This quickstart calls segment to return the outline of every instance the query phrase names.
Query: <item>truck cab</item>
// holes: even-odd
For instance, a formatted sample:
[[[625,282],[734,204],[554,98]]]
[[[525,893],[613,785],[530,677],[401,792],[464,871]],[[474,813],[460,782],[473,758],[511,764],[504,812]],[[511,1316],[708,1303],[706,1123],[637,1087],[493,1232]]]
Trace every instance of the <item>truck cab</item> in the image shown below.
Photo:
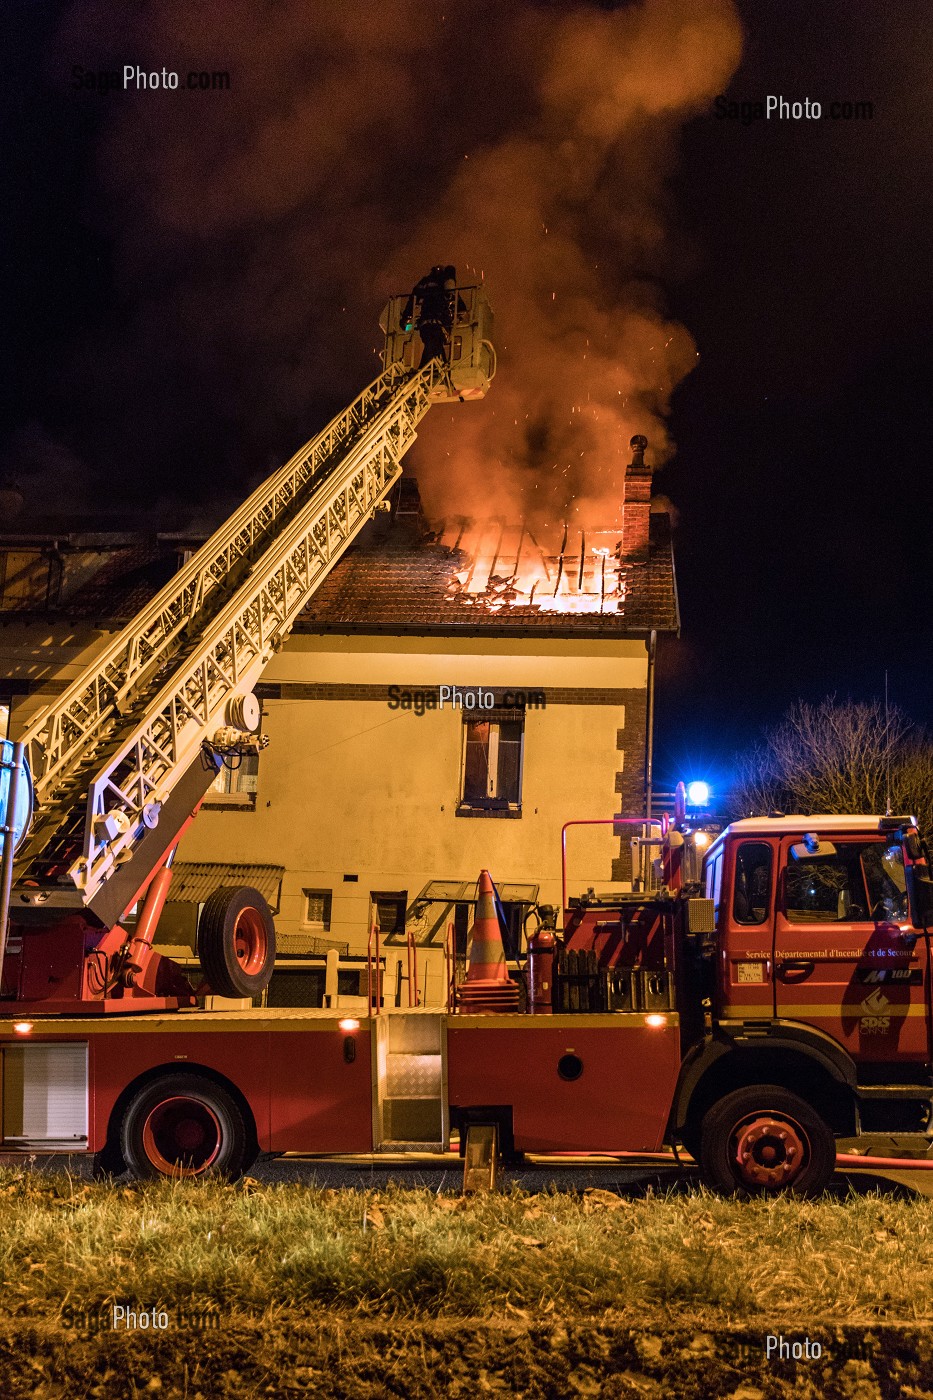
[[[702,998],[703,1029],[685,1054],[669,1132],[703,1163],[707,1182],[721,1189],[811,1189],[831,1174],[831,1149],[903,1158],[930,1156],[933,1139],[933,1099],[929,933],[932,892],[925,851],[910,817],[777,815],[736,820],[712,840],[701,865],[684,860],[684,893],[701,896],[711,932],[696,938],[686,928],[683,945],[695,971],[679,981],[685,1011],[691,999]],[[687,832],[686,849],[702,844]]]
[[[881,830],[881,818],[833,816],[801,818],[750,818],[733,823],[711,847],[704,866],[705,895],[713,901],[717,938],[714,1004],[717,1018],[725,1022],[790,1021],[834,1039],[858,1064],[926,1067],[930,1060],[929,959],[927,940],[911,929],[902,848],[894,833]]]

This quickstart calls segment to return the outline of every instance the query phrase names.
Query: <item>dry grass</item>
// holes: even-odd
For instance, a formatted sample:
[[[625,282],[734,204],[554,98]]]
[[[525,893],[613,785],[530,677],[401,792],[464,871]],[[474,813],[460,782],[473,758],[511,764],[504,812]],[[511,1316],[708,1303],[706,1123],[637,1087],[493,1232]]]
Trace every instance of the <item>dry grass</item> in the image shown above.
[[[683,1317],[832,1321],[885,1320],[907,1323],[933,1320],[933,1202],[867,1196],[807,1203],[781,1201],[738,1204],[699,1193],[627,1200],[606,1192],[529,1195],[521,1192],[466,1201],[422,1190],[338,1191],[291,1185],[161,1183],[136,1189],[72,1182],[64,1177],[0,1170],[0,1318],[58,1317],[64,1305],[86,1313],[116,1301],[220,1309],[226,1318],[269,1316],[296,1306],[369,1316],[579,1316],[605,1313],[657,1325]]]

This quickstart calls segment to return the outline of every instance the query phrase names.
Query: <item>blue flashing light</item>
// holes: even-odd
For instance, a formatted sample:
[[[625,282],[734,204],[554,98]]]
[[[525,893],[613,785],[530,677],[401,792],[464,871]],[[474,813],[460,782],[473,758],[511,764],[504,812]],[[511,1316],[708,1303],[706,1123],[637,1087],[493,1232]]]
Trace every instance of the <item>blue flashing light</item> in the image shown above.
[[[698,808],[704,808],[708,805],[710,797],[710,787],[706,782],[697,780],[689,783],[687,787],[687,801],[690,806]]]

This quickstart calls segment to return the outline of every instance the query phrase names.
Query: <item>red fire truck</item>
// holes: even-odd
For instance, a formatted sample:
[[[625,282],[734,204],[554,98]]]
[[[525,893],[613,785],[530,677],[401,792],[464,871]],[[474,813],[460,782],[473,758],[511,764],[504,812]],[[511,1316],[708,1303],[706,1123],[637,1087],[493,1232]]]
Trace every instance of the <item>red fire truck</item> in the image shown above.
[[[431,401],[480,397],[494,372],[488,305],[480,288],[460,288],[445,356],[414,369],[417,317],[400,297],[384,311],[385,371],[347,410],[265,483],[0,759],[0,803],[6,812],[1,887],[0,1071],[3,1151],[87,1152],[103,1170],[146,1176],[242,1173],[259,1154],[445,1150],[492,1130],[501,1153],[650,1153],[682,1144],[717,1190],[818,1192],[833,1172],[840,1143],[920,1158],[933,1141],[929,923],[933,921],[933,891],[923,846],[911,818],[767,816],[737,822],[712,839],[678,803],[671,819],[612,818],[616,835],[630,829],[659,872],[654,889],[621,896],[566,898],[529,939],[523,1004],[451,990],[445,1009],[384,1006],[378,946],[370,965],[369,1015],[253,1007],[273,970],[274,930],[268,908],[255,890],[220,889],[205,904],[197,933],[203,980],[196,982],[152,946],[177,843],[221,765],[263,745],[253,686],[314,590],[396,481],[403,455]]]

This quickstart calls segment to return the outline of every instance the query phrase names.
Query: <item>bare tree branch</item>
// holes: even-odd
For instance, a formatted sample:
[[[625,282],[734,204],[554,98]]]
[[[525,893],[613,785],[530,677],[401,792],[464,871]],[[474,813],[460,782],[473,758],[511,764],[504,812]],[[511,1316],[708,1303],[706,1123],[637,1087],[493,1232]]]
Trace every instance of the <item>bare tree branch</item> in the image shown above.
[[[796,701],[779,724],[765,733],[763,741],[738,757],[729,806],[732,817],[776,810],[805,814],[882,814],[890,804],[893,812],[916,814],[923,830],[933,830],[933,738],[895,706],[886,711],[882,700],[859,702],[828,696],[818,704]]]

